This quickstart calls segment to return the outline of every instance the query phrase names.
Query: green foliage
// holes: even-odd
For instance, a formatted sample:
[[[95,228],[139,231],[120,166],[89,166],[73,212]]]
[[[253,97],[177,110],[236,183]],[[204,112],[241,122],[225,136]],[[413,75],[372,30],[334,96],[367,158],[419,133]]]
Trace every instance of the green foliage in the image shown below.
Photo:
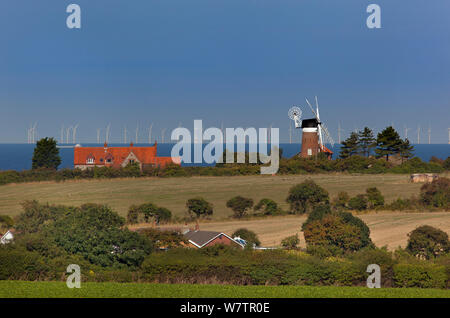
[[[254,207],[254,211],[258,211],[262,210],[263,215],[278,215],[283,213],[283,211],[278,206],[276,202],[270,199],[264,198],[263,197]]]
[[[445,170],[450,170],[450,155],[443,163],[442,165]]]
[[[421,259],[429,259],[437,257],[445,254],[450,252],[450,243],[448,235],[443,231],[439,229],[426,225],[417,228],[408,234],[408,244],[406,249],[412,254],[417,257]]]
[[[233,210],[235,219],[236,218],[241,218],[245,215],[247,210],[251,208],[253,205],[253,200],[249,198],[247,198],[240,196],[235,196],[227,201],[226,204],[227,207]]]
[[[393,267],[394,272],[393,277],[396,287],[406,288],[407,287],[432,288],[444,288],[447,286],[448,276],[446,273],[446,268],[442,266],[430,264],[398,264]]]
[[[402,140],[400,145],[398,153],[402,159],[402,163],[405,161],[403,160],[407,160],[413,157],[413,154],[414,146],[410,145],[410,143],[408,139],[404,139],[406,140]]]
[[[163,231],[159,229],[150,228],[148,229],[144,229],[139,231],[139,235],[140,234],[148,238],[152,243],[155,248],[175,248],[184,246],[189,244],[183,235],[176,231]]]
[[[233,239],[235,237],[239,237],[247,241],[248,245],[248,246],[252,246],[253,244],[257,246],[261,246],[259,245],[261,244],[256,233],[252,231],[245,228],[241,228],[237,230],[232,234]]]
[[[389,156],[399,153],[403,143],[399,135],[391,125],[377,135],[377,147],[375,151],[377,157],[385,157],[387,162],[389,160]]]
[[[345,209],[347,206],[350,199],[350,197],[348,193],[344,191],[342,191],[338,193],[337,197],[333,199],[332,204],[334,208],[339,209]]]
[[[358,154],[359,150],[359,137],[358,133],[354,132],[350,133],[350,137],[343,141],[340,150],[340,155],[339,155],[341,159],[345,159],[357,154]]]
[[[300,242],[298,235],[299,234],[294,234],[296,235],[289,236],[285,238],[281,241],[281,246],[287,249],[294,249],[298,247],[298,245]]]
[[[153,219],[155,223],[159,224],[160,223],[164,223],[170,220],[172,216],[171,211],[167,209],[162,207],[158,207],[158,206],[152,203],[146,203],[138,206],[134,205],[130,206],[127,216],[127,223],[131,224],[135,224],[140,222],[144,222],[148,223]]]
[[[188,211],[191,215],[195,215],[197,218],[211,216],[213,213],[213,205],[204,199],[200,197],[190,199],[186,201],[186,207]]]
[[[437,179],[432,181],[434,182],[424,184],[421,188],[421,199],[425,205],[439,208],[450,209],[450,179],[442,177]]]
[[[350,209],[360,211],[366,210],[368,206],[368,200],[366,195],[362,194],[358,194],[350,199],[348,205]]]
[[[339,255],[344,253],[357,251],[365,247],[374,247],[370,237],[370,231],[367,225],[360,219],[347,212],[332,212],[328,206],[322,206],[317,208],[311,213],[306,221],[302,226],[307,247],[309,252],[315,255],[324,257],[334,255]]]
[[[370,128],[366,127],[363,130],[358,132],[358,139],[359,143],[358,144],[360,151],[360,153],[364,156],[369,157],[373,148],[376,146],[376,141],[374,137],[373,132]]]
[[[23,212],[17,216],[15,228],[19,231],[23,233],[32,233],[37,232],[42,229],[45,224],[55,220],[60,216],[65,214],[69,210],[73,208],[60,206],[55,206],[47,204],[40,204],[35,200],[33,201],[26,201],[22,203]]]
[[[14,221],[10,216],[6,215],[0,215],[0,229],[7,229],[11,228],[14,224]]]
[[[384,197],[379,190],[375,187],[370,187],[372,188],[367,188],[366,191],[367,200],[369,205],[369,208],[376,208],[383,207],[385,202]]]
[[[327,191],[323,188],[318,185],[312,180],[307,180],[302,183],[298,184],[294,186],[289,190],[289,194],[286,200],[290,205],[291,213],[300,214],[306,213],[311,211],[317,206],[321,204],[329,204],[329,195]]]
[[[61,163],[61,158],[59,154],[59,150],[57,147],[57,143],[55,139],[46,137],[37,141],[34,151],[32,159],[32,169],[44,168],[49,169],[54,169],[56,170]]]

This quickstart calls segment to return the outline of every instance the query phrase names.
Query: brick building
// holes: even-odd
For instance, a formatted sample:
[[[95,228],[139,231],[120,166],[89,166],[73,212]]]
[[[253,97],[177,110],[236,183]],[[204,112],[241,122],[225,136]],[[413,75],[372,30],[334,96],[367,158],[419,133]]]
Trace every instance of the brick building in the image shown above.
[[[125,167],[131,163],[137,163],[140,167],[141,170],[154,167],[163,167],[172,163],[180,165],[180,158],[164,157],[157,157],[157,142],[153,146],[145,147],[135,147],[132,142],[128,147],[110,147],[105,143],[103,147],[88,147],[76,146],[74,149],[74,168],[78,168],[83,170],[94,167],[109,167],[118,168]]]

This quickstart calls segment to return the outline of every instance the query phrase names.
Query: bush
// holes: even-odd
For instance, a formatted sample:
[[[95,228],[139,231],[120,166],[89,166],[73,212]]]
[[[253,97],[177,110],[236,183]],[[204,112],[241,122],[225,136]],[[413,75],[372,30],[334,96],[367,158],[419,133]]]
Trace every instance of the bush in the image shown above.
[[[10,216],[6,215],[0,215],[0,228],[7,229],[11,228],[14,225],[14,221]]]
[[[186,246],[188,243],[184,236],[180,233],[176,231],[165,231],[158,229],[148,228],[150,229],[144,229],[139,231],[139,235],[140,234],[148,238],[152,243],[154,247],[159,248],[174,248]]]
[[[398,264],[393,267],[394,274],[393,276],[395,287],[408,288],[408,287],[431,288],[445,288],[447,284],[448,277],[446,271],[445,266],[436,265],[430,264]]]
[[[445,170],[450,170],[450,155],[443,163],[442,165]]]
[[[350,209],[360,211],[366,210],[368,206],[368,201],[366,195],[362,194],[358,194],[358,195],[350,199],[348,204]]]
[[[241,196],[236,196],[227,201],[226,205],[227,207],[232,209],[234,213],[234,217],[237,218],[241,218],[245,215],[247,210],[251,208],[253,205],[253,200],[249,198],[245,198]]]
[[[378,208],[384,206],[385,201],[383,196],[379,190],[375,187],[371,187],[373,188],[367,188],[366,190],[367,200],[370,208]]]
[[[417,228],[408,234],[409,239],[408,240],[407,250],[412,254],[417,257],[423,259],[428,259],[440,256],[450,252],[450,243],[448,235],[443,231],[439,229],[429,226],[425,225]]]
[[[335,199],[334,197],[332,204],[334,208],[339,209],[345,209],[347,206],[350,199],[350,198],[347,192],[343,191],[341,191],[341,193],[340,191]]]
[[[421,188],[421,198],[424,204],[430,206],[439,208],[450,209],[450,179],[443,177],[433,181],[434,182],[424,184]]]
[[[294,186],[290,189],[289,194],[286,200],[290,205],[290,209],[292,213],[299,213],[301,214],[312,211],[315,207],[323,203],[328,204],[329,202],[329,195],[327,191],[321,187],[311,180],[307,180],[300,184]]]
[[[200,197],[196,197],[196,198],[189,199],[186,203],[186,207],[191,215],[195,214],[196,218],[209,216],[213,214],[213,205],[204,199]]]
[[[160,223],[164,223],[170,221],[172,215],[171,211],[167,209],[162,207],[158,207],[158,206],[152,203],[146,203],[138,206],[134,205],[130,206],[127,216],[127,224],[134,224],[142,222],[148,223],[152,218],[156,224]]]
[[[236,230],[232,235],[233,239],[235,237],[239,237],[245,240],[248,244],[248,246],[252,246],[253,244],[257,246],[261,246],[259,245],[261,244],[256,233],[245,228],[243,228]]]
[[[255,205],[254,210],[254,211],[258,211],[262,210],[262,211],[264,215],[275,215],[282,214],[282,211],[278,206],[276,202],[270,199],[264,198],[259,201],[257,205]]]
[[[297,248],[297,247],[300,242],[298,235],[299,234],[294,234],[296,235],[289,236],[285,238],[281,241],[281,246],[287,249],[293,249]]]

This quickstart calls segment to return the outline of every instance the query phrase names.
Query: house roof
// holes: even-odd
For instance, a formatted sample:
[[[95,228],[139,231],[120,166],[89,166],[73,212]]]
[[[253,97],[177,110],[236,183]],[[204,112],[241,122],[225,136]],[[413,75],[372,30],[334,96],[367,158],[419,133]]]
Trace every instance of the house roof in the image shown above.
[[[221,235],[223,235],[230,239],[232,241],[241,246],[243,245],[235,241],[230,237],[224,233],[220,232],[206,231],[190,231],[184,234],[186,238],[187,239],[193,244],[200,248],[204,246],[217,237]]]

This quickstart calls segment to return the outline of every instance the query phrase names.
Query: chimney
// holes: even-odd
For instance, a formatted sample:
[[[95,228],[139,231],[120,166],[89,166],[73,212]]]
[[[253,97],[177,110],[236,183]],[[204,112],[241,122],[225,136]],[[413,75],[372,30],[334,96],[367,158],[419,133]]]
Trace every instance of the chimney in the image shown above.
[[[133,147],[133,142],[130,142],[130,147]]]
[[[104,145],[105,149],[107,147],[107,143],[105,141]]]

